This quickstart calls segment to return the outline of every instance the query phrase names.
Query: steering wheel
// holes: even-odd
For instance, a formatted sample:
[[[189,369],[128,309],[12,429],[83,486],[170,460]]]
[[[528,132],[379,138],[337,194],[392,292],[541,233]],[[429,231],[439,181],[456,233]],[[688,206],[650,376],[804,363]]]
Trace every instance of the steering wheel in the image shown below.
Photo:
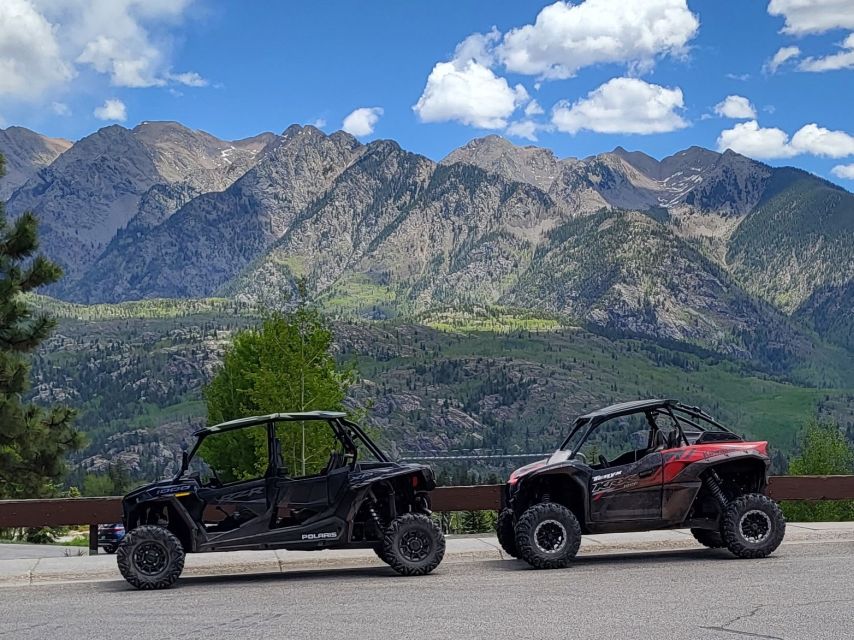
[[[609,465],[609,461],[601,453],[598,457],[600,464],[604,467],[608,467]]]
[[[586,455],[580,452],[577,452],[574,456],[574,458],[580,460],[583,464],[587,465],[588,461]]]

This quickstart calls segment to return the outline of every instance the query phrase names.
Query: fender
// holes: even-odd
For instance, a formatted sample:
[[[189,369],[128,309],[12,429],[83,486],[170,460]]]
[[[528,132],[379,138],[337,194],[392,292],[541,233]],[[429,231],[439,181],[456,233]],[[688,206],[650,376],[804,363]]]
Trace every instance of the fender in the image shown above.
[[[508,483],[507,488],[507,498],[509,506],[519,515],[525,507],[525,502],[539,482],[560,483],[567,483],[571,488],[573,494],[578,493],[581,497],[581,504],[577,505],[579,514],[583,514],[585,523],[589,520],[589,490],[590,472],[566,461],[550,464],[546,463],[542,466],[517,477],[514,482]]]
[[[751,461],[766,470],[770,465],[770,461],[767,455],[767,442],[757,442],[755,443],[728,443],[697,445],[673,450],[662,451],[663,463],[664,483],[700,481],[700,476],[709,468],[740,460]],[[766,481],[764,473],[761,488],[764,489]]]
[[[189,539],[191,543],[191,548],[184,550],[188,552],[195,552],[204,541],[205,536],[194,523],[192,518],[184,505],[176,498],[176,497],[172,496],[170,497],[149,502],[143,501],[133,505],[127,510],[123,517],[124,524],[127,532],[131,531],[130,525],[138,515],[139,510],[155,509],[165,507],[171,510],[169,515],[176,515],[179,519],[181,524],[189,534]],[[138,526],[140,522],[134,523]]]

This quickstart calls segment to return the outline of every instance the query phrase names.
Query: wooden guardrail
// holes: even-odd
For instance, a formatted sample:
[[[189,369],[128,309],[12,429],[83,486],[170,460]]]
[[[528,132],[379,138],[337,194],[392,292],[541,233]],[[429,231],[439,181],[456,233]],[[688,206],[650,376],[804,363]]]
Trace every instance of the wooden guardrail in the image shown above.
[[[74,498],[0,501],[0,528],[82,525],[90,524],[90,549],[97,539],[97,525],[121,521],[121,497],[91,497],[87,498]],[[854,476],[773,476],[769,479],[768,494],[776,500],[816,501],[821,500],[854,500]],[[437,511],[498,510],[501,505],[502,485],[464,486],[440,487],[431,493],[432,509]]]

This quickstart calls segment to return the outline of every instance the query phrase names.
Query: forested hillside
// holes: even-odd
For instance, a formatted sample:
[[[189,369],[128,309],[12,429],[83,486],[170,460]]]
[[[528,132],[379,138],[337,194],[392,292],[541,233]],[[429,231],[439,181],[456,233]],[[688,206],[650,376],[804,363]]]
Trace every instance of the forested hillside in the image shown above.
[[[538,452],[554,448],[575,416],[597,406],[632,398],[668,395],[703,407],[745,434],[770,439],[778,452],[776,465],[783,465],[781,454],[791,453],[800,425],[817,412],[835,417],[854,435],[854,389],[799,386],[711,353],[659,346],[637,339],[599,335],[552,317],[537,317],[497,308],[447,311],[420,316],[418,324],[407,322],[336,321],[334,325],[339,360],[356,365],[360,378],[347,400],[352,407],[367,410],[367,422],[376,428],[380,439],[396,457],[462,450],[486,449],[501,453]],[[259,316],[249,308],[222,301],[154,301],[85,307],[41,299],[39,303],[61,316],[60,328],[34,361],[34,395],[42,401],[62,401],[79,409],[78,423],[89,443],[76,462],[83,469],[102,471],[118,460],[137,476],[153,477],[173,470],[183,440],[206,421],[200,388],[211,376],[233,331],[257,322]],[[474,480],[513,466],[514,462],[468,464]]]

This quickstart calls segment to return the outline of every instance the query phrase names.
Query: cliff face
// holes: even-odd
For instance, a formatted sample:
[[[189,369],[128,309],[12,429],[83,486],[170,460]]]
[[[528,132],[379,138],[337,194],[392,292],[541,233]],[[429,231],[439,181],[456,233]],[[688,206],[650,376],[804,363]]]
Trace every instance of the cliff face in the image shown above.
[[[723,353],[768,358],[800,357],[813,344],[802,324],[845,346],[850,340],[838,323],[823,322],[819,316],[832,304],[829,291],[847,291],[854,279],[854,195],[803,171],[772,168],[731,152],[720,154],[695,146],[661,160],[624,148],[582,159],[559,159],[546,149],[516,146],[496,135],[472,141],[436,163],[386,140],[363,145],[343,132],[328,135],[309,125],[229,143],[173,123],[144,123],[131,130],[112,125],[51,156],[63,147],[29,132],[4,130],[0,148],[15,160],[18,181],[28,170],[29,178],[12,191],[7,204],[12,216],[30,208],[40,216],[44,251],[65,266],[67,275],[50,293],[73,301],[108,302],[157,297],[203,297],[215,294],[276,308],[289,306],[297,279],[303,280],[314,297],[344,313],[380,317],[420,314],[439,307],[498,304],[561,314],[606,330],[694,344]]]

